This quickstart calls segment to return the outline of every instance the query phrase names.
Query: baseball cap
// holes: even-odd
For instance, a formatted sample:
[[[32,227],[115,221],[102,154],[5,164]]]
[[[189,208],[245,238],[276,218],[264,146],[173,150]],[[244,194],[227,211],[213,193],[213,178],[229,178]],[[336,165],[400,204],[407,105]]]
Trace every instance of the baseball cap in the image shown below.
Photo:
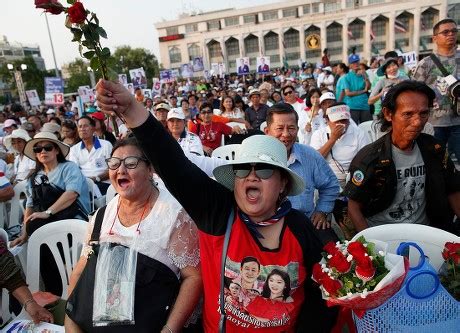
[[[260,91],[257,89],[252,89],[252,91],[251,89],[248,97],[251,98],[252,95],[260,95]]]
[[[97,111],[99,112],[96,112],[92,114],[91,113],[91,118],[98,119],[96,120],[104,121],[105,117],[103,113],[101,111]]]
[[[360,61],[360,59],[359,55],[355,54],[351,54],[348,58],[348,63],[350,64],[355,63]]]
[[[332,72],[332,68],[329,66],[324,67],[322,70],[325,71]]]
[[[327,92],[323,93],[320,97],[319,103],[321,104],[323,101],[328,100],[336,100],[336,98],[334,94],[335,93],[330,92]]]
[[[346,120],[350,119],[350,110],[348,106],[346,105],[337,105],[329,107],[326,111],[326,114],[328,117],[330,121],[335,122],[341,120]]]
[[[185,116],[183,112],[180,108],[174,108],[169,111],[167,116],[167,120],[174,119],[178,119],[185,120]]]
[[[4,124],[4,128],[7,128],[13,126],[17,126],[16,122],[12,119],[8,119],[6,120],[5,120]]]
[[[55,114],[56,113],[55,110],[50,108],[50,109],[47,110],[46,114],[50,115],[51,114]]]
[[[160,103],[155,106],[155,111],[158,111],[159,109],[163,109],[167,111],[171,110],[170,109],[170,108],[169,104],[165,103]]]

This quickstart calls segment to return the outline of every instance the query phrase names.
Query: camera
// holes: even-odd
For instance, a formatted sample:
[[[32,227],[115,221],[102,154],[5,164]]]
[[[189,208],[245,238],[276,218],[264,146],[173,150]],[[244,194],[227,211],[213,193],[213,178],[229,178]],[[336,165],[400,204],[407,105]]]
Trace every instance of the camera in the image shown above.
[[[449,75],[444,78],[445,81],[448,85],[448,90],[450,97],[454,99],[455,100],[459,98],[460,96],[460,80],[457,80],[453,75]]]

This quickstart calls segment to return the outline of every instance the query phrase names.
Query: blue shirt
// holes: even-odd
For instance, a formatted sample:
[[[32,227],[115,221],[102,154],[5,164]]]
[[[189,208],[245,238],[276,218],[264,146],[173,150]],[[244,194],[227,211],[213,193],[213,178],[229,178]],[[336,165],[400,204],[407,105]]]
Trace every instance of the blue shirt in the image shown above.
[[[358,75],[353,71],[351,70],[344,76],[343,89],[348,89],[350,92],[362,90],[365,88],[365,80],[362,75]],[[346,95],[343,101],[349,106],[351,110],[360,110],[369,111],[368,99],[368,95],[365,93],[359,95],[350,97]]]
[[[295,143],[292,148],[291,154],[288,161],[289,169],[297,173],[304,180],[306,187],[302,193],[296,196],[290,196],[289,199],[292,203],[292,207],[302,212],[310,218],[313,212],[319,211],[328,213],[332,211],[336,200],[339,194],[340,189],[338,181],[332,170],[324,158],[314,149],[306,145]],[[314,199],[315,190],[318,190],[319,195],[315,209]]]
[[[57,186],[65,191],[75,191],[78,195],[77,199],[83,209],[85,209],[87,213],[90,212],[90,203],[89,192],[86,180],[79,168],[74,162],[69,161],[64,163],[58,163],[57,167],[50,171],[47,176],[50,183]],[[26,187],[26,192],[27,196],[26,207],[33,207],[32,193],[31,186],[32,178],[30,178]],[[37,176],[44,174],[43,170],[38,172]]]

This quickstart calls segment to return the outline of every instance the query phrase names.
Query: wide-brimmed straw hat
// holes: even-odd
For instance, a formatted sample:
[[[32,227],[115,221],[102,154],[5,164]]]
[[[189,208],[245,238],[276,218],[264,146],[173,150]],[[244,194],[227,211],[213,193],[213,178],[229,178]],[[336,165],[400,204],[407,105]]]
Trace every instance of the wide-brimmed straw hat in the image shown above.
[[[287,151],[285,146],[277,139],[273,137],[264,135],[254,135],[242,141],[241,145],[236,150],[235,159],[229,162],[228,164],[219,166],[214,169],[213,173],[217,181],[232,191],[234,190],[234,185],[235,175],[233,171],[233,166],[235,165],[251,163],[260,163],[272,165],[286,171],[290,178],[291,188],[288,195],[297,195],[304,191],[305,185],[303,179],[287,167]]]
[[[33,147],[39,142],[45,141],[49,141],[55,143],[59,148],[64,157],[68,155],[70,148],[69,146],[65,144],[58,140],[56,136],[52,133],[48,132],[38,132],[34,137],[34,138],[27,142],[27,143],[24,149],[24,155],[35,161],[36,159],[36,155],[33,151]]]
[[[10,150],[17,151],[14,148],[12,144],[12,139],[21,139],[27,142],[31,139],[26,130],[22,129],[17,129],[12,131],[11,135],[6,136],[3,141],[4,146],[10,151]]]

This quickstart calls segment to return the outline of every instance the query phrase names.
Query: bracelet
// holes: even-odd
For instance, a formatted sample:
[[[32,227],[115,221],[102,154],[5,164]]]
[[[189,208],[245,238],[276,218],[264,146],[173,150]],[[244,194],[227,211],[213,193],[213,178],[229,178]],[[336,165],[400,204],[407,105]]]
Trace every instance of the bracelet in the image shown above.
[[[167,325],[166,324],[162,327],[167,329],[169,333],[174,333],[171,328]]]
[[[24,308],[27,312],[27,308],[28,304],[35,302],[36,301],[32,298],[30,298],[26,300],[23,305]]]

